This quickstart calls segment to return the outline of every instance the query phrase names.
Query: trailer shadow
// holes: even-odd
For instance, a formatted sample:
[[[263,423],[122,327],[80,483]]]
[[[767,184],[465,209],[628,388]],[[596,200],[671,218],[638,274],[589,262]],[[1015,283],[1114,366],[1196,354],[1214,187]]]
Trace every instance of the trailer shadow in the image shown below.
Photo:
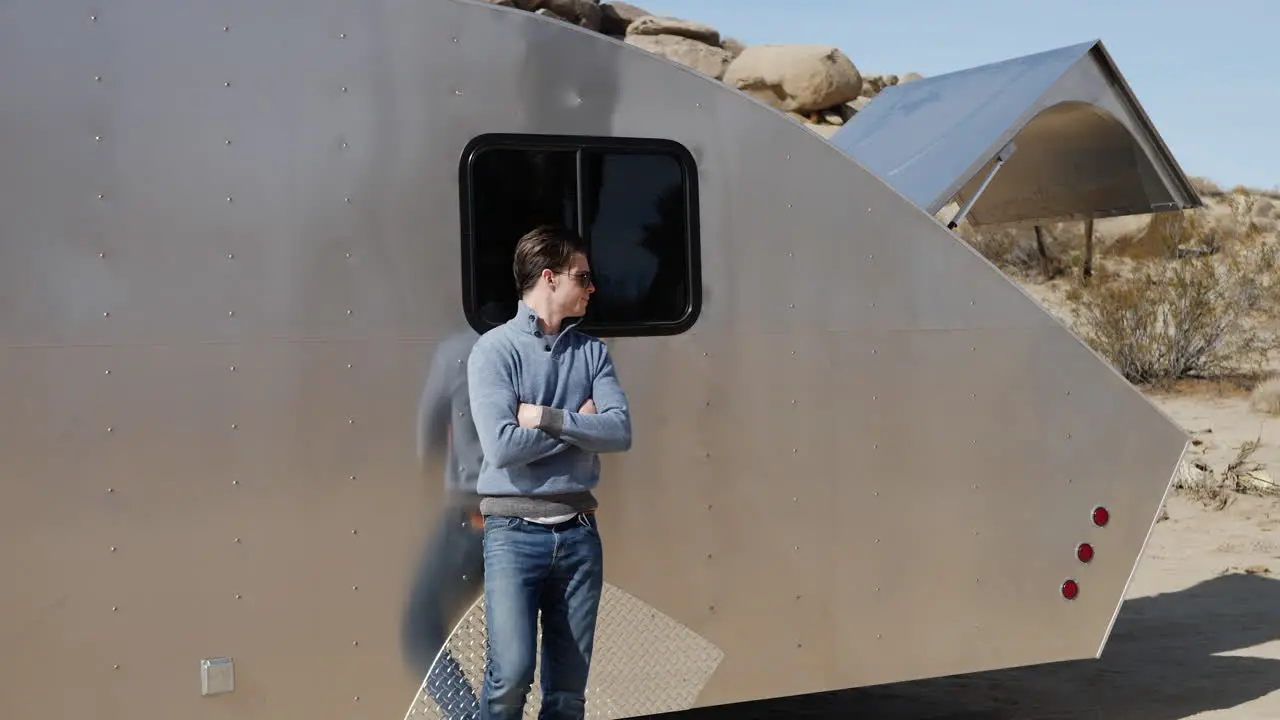
[[[1124,605],[1102,659],[989,672],[704,709],[664,715],[673,720],[709,720],[723,718],[883,718],[887,720],[1053,720],[1081,719],[1180,720],[1208,711],[1228,709],[1280,689],[1280,659],[1227,655],[1280,639],[1280,581],[1258,575],[1233,573],[1217,577],[1182,591],[1131,599]]]

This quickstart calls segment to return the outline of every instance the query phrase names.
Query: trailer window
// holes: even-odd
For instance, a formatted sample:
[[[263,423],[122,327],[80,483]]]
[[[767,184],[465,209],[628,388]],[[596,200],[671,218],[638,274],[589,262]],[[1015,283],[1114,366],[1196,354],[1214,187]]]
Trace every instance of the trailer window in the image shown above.
[[[696,169],[690,154],[675,142],[626,139],[557,138],[507,135],[476,138],[462,157],[463,300],[465,313],[472,326],[480,333],[512,317],[518,296],[512,275],[513,248],[520,236],[540,223],[558,222],[578,231],[587,241],[596,287],[582,330],[601,336],[674,334],[691,327],[698,313],[700,290],[697,233]]]

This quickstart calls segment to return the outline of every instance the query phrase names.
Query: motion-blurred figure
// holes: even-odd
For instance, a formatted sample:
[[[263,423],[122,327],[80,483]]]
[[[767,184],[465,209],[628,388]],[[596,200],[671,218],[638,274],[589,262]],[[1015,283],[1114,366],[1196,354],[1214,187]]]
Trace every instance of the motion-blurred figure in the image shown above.
[[[425,677],[427,691],[447,717],[459,720],[479,717],[479,704],[459,664],[449,652],[440,653],[452,628],[483,590],[482,526],[475,486],[483,455],[472,419],[467,384],[466,362],[472,347],[479,335],[468,326],[443,341],[436,352],[420,398],[418,420],[418,456],[426,477],[434,476],[434,468],[426,466],[428,459],[443,457],[444,500],[437,525],[419,564],[402,623],[402,643],[405,659],[417,677]],[[503,321],[492,306],[485,309],[486,320],[497,323]]]

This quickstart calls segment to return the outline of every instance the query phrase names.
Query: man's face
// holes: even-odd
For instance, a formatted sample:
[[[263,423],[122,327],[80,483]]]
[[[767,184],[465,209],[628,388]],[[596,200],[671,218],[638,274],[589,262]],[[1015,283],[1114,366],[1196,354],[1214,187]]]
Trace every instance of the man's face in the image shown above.
[[[595,288],[591,277],[589,264],[585,256],[579,253],[573,256],[567,268],[554,276],[555,282],[552,292],[552,301],[565,317],[580,317],[585,315],[589,299]]]

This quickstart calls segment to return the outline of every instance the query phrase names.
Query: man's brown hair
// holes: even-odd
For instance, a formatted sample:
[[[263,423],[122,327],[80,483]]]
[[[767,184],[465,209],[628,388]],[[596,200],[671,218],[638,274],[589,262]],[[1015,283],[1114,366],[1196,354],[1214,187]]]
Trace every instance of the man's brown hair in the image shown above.
[[[549,269],[555,272],[563,271],[569,264],[575,253],[587,254],[586,244],[576,232],[562,226],[554,225],[541,225],[522,236],[516,245],[513,263],[513,273],[518,290],[522,295],[534,286],[543,269]]]

